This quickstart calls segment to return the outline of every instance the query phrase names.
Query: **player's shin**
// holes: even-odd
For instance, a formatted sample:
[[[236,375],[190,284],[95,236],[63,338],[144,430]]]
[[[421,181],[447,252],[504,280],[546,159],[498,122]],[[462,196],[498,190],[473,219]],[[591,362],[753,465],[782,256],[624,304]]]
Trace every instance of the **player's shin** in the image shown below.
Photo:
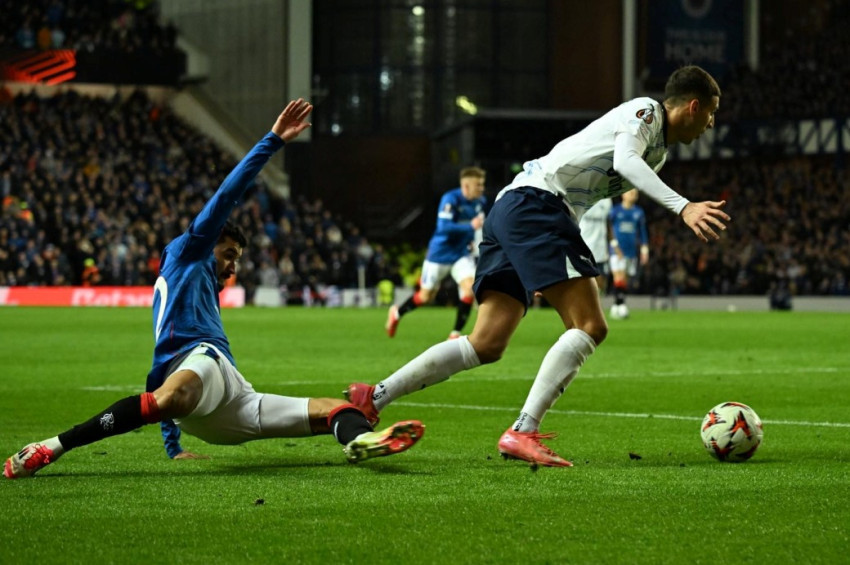
[[[364,414],[354,404],[343,404],[334,408],[328,416],[328,425],[337,441],[344,446],[363,433],[373,432],[373,428],[368,422]]]
[[[105,410],[88,420],[59,435],[58,439],[64,451],[66,451],[113,436],[129,432],[148,424],[157,422],[161,419],[158,406],[152,393],[144,393],[125,398],[118,401]]]
[[[458,339],[439,343],[433,346],[408,363],[389,377],[376,385],[373,397],[374,406],[380,411],[395,399],[410,393],[438,383],[461,371],[476,367],[481,364],[477,354],[465,335]]]
[[[564,392],[588,357],[594,352],[596,345],[593,339],[584,331],[577,329],[570,329],[564,333],[546,354],[519,417],[512,428],[514,431],[527,432],[537,431],[544,415]]]
[[[463,297],[461,298],[457,308],[457,313],[454,331],[461,333],[470,315],[473,301],[473,295],[468,297]]]

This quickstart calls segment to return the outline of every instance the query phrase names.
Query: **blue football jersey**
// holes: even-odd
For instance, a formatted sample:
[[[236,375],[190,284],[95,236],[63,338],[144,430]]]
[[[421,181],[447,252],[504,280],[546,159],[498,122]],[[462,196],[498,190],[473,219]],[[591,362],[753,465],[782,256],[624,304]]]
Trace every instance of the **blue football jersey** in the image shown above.
[[[174,360],[203,342],[214,345],[235,364],[221,321],[216,263],[213,251],[226,221],[239,200],[271,156],[285,144],[275,133],[269,132],[242,160],[226,178],[185,232],[169,243],[162,254],[160,262],[160,275],[154,286],[153,313],[153,325],[155,344],[152,368],[147,378],[146,391],[152,392],[161,386],[167,376],[167,369]],[[171,458],[182,451],[179,445],[179,430],[173,422],[162,422],[162,430],[166,448]]]
[[[434,263],[445,264],[452,264],[462,257],[470,253],[469,246],[475,236],[475,232],[470,223],[477,215],[483,212],[486,204],[486,196],[468,201],[464,196],[460,187],[444,193],[440,201],[435,232],[430,240],[426,259]]]
[[[645,213],[640,206],[634,205],[630,208],[624,208],[621,203],[611,208],[610,217],[614,237],[617,241],[624,257],[633,259],[638,257],[640,245],[648,244],[648,237]]]

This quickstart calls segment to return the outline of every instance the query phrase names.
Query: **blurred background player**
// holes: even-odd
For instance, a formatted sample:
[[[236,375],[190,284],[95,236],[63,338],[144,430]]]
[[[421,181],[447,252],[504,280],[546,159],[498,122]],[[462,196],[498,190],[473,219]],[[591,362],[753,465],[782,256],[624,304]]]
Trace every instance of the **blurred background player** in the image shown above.
[[[609,215],[613,205],[612,198],[603,198],[592,206],[581,219],[579,223],[582,237],[592,253],[600,274],[597,278],[597,283],[600,295],[605,295],[608,279],[609,244],[611,237],[609,226]]]
[[[256,439],[333,434],[350,462],[406,451],[421,437],[425,426],[414,420],[397,423],[377,433],[361,409],[336,398],[299,398],[257,393],[238,371],[220,318],[219,293],[235,273],[247,239],[241,228],[227,220],[236,204],[273,154],[311,125],[306,120],[313,106],[301,99],[290,102],[278,117],[270,132],[249,152],[223,182],[185,232],[170,242],[161,256],[161,274],[154,287],[153,314],[155,344],[153,365],[147,380],[147,392],[123,398],[90,419],[42,442],[28,444],[5,461],[4,474],[8,479],[30,477],[68,451],[157,422],[161,423],[166,441],[178,442],[180,431],[174,426],[213,444],[237,444]]]
[[[625,319],[630,315],[626,302],[626,296],[629,290],[630,280],[638,276],[638,267],[647,265],[649,257],[648,236],[645,211],[636,203],[639,196],[636,188],[622,194],[622,201],[611,209],[610,217],[612,236],[611,243],[610,264],[613,282],[615,301],[611,308],[610,314],[613,319]]]
[[[450,190],[443,195],[439,204],[436,229],[429,243],[428,251],[423,266],[418,288],[411,297],[400,306],[392,305],[389,310],[385,328],[389,337],[394,337],[401,317],[422,305],[432,302],[436,297],[442,281],[450,274],[457,284],[459,300],[454,328],[449,335],[449,339],[459,338],[469,317],[474,299],[472,287],[475,273],[475,258],[473,254],[476,233],[483,227],[486,199],[484,195],[486,171],[477,167],[467,167],[460,171],[460,187]]]
[[[499,193],[485,224],[474,288],[480,308],[471,335],[436,344],[377,384],[351,383],[345,391],[347,398],[371,419],[397,398],[442,382],[458,372],[500,360],[527,310],[533,293],[539,291],[557,313],[566,330],[547,352],[515,422],[503,432],[496,447],[503,456],[546,466],[567,467],[573,464],[542,442],[556,435],[539,431],[543,418],[577,375],[580,369],[607,336],[608,328],[595,281],[599,271],[577,225],[582,215],[601,198],[616,196],[637,187],[678,216],[702,242],[716,240],[730,218],[722,209],[726,201],[690,202],[662,181],[657,174],[667,159],[668,146],[678,143],[689,144],[713,126],[722,93],[714,78],[699,66],[686,66],[674,71],[667,81],[663,103],[644,96],[622,103],[575,134],[557,143],[547,155],[524,163],[523,170]]]

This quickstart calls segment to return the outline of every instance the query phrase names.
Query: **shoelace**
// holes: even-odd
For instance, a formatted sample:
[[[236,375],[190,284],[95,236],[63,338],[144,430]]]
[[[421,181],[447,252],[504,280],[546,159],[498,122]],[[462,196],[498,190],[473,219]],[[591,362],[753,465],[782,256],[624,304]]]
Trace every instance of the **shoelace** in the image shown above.
[[[561,459],[562,458],[547,446],[540,441],[546,439],[553,439],[557,437],[557,433],[553,432],[543,434],[538,432],[528,433],[528,435],[537,445],[540,449],[548,455],[552,456],[556,458]]]

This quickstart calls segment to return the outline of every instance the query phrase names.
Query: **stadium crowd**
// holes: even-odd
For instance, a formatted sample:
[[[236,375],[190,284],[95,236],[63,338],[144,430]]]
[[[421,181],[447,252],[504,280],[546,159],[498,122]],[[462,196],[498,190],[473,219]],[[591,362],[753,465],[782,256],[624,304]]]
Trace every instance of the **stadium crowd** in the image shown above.
[[[0,285],[150,285],[157,279],[160,249],[178,234],[237,161],[140,91],[126,98],[99,99],[67,91],[45,99],[31,93],[15,95],[0,87],[0,119],[5,133],[0,139]],[[782,288],[790,294],[850,295],[850,260],[844,251],[850,241],[850,205],[846,202],[850,181],[842,156],[782,157],[759,155],[740,159],[668,164],[660,173],[666,182],[692,199],[726,199],[733,219],[726,237],[711,245],[701,245],[693,238],[681,237],[682,225],[647,199],[640,200],[648,214],[652,252],[649,266],[641,274],[639,291],[660,294],[767,294]],[[341,218],[318,201],[280,199],[260,180],[234,216],[254,239],[245,254],[239,280],[251,296],[256,285],[290,288],[291,296],[322,300],[322,287],[374,286],[385,278],[401,284],[398,263],[381,245],[368,241],[352,221]],[[719,123],[759,119],[850,116],[850,97],[834,85],[850,84],[850,42],[839,39],[850,20],[850,8],[841,3],[819,3],[809,15],[811,33],[797,33],[764,47],[759,70],[738,69],[725,78]],[[36,0],[32,2],[0,1],[4,15],[0,28],[0,48],[68,47],[85,50],[97,47],[125,50],[174,48],[175,29],[159,24],[155,2]]]
[[[3,199],[0,226],[0,285],[152,285],[158,274],[159,253],[168,241],[179,234],[237,161],[139,90],[125,99],[88,97],[69,91],[45,99],[31,94],[0,95],[0,119],[9,133],[0,139],[0,195]],[[288,287],[297,297],[305,287],[319,300],[322,286],[356,287],[361,270],[367,285],[374,286],[380,279],[398,277],[381,245],[372,245],[354,224],[335,215],[319,201],[280,199],[260,180],[233,216],[254,239],[243,257],[238,281],[247,288],[249,299],[256,284]]]
[[[844,117],[850,115],[850,98],[846,94],[846,88],[850,83],[850,45],[846,31],[850,25],[850,3],[843,1],[812,2],[795,15],[795,21],[790,23],[768,9],[764,13],[765,23],[782,31],[779,37],[763,43],[758,70],[741,67],[727,74],[723,80],[723,99],[718,114],[718,123],[732,123],[740,120],[801,119]]]
[[[668,183],[694,199],[727,199],[727,212],[734,218],[722,239],[708,246],[680,235],[680,222],[646,199],[641,200],[647,210],[652,252],[649,267],[643,271],[643,289],[649,292],[699,294],[764,294],[784,289],[792,294],[815,295],[850,295],[850,257],[845,253],[850,240],[850,207],[845,196],[850,190],[850,173],[836,162],[841,156],[755,158],[670,164],[661,173]]]
[[[70,91],[43,99],[31,94],[0,96],[0,116],[9,133],[0,140],[0,195],[3,199],[0,226],[0,285],[150,285],[157,278],[159,251],[177,234],[236,161],[139,90],[126,99],[85,97]],[[646,199],[641,200],[648,213],[653,252],[649,267],[642,272],[641,291],[692,294],[765,294],[784,284],[792,294],[841,295],[850,293],[850,260],[843,251],[850,241],[850,206],[843,197],[850,189],[850,178],[834,157],[763,158],[669,164],[661,173],[667,182],[692,198],[725,198],[734,221],[726,238],[709,246],[678,235],[681,225]],[[320,301],[322,287],[356,288],[361,269],[368,287],[385,278],[400,282],[398,266],[381,245],[370,243],[352,222],[341,219],[317,200],[278,198],[260,180],[235,217],[254,239],[245,256],[239,278],[251,297],[255,285],[286,287],[297,298],[306,285]]]
[[[160,53],[175,49],[177,31],[172,25],[160,25],[157,3],[150,0],[136,0],[132,2],[120,0],[30,0],[23,2],[12,0],[0,0],[0,48],[38,49],[61,48],[89,51],[96,49],[116,50],[124,53],[141,52]]]

